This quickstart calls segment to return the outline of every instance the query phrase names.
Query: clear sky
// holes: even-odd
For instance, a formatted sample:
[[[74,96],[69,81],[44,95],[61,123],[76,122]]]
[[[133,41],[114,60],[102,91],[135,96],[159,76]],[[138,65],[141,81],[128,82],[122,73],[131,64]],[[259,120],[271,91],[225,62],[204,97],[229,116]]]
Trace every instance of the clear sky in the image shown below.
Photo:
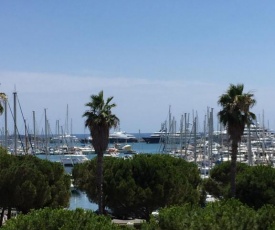
[[[4,92],[8,95],[11,108],[13,104],[13,92],[16,90],[24,117],[32,130],[32,110],[36,113],[37,126],[42,130],[44,123],[43,118],[45,109],[53,132],[57,121],[65,125],[67,104],[69,108],[69,119],[72,124],[73,133],[89,133],[84,128],[84,119],[82,115],[86,110],[85,105],[90,99],[90,95],[104,91],[105,98],[112,96],[117,106],[114,112],[120,119],[120,129],[129,132],[153,132],[158,130],[162,122],[167,119],[169,106],[179,125],[181,114],[197,112],[201,130],[207,108],[213,108],[215,117],[220,108],[217,104],[219,96],[226,91],[230,83],[235,84],[242,83],[246,86],[244,92],[253,91],[258,104],[251,110],[271,128],[275,128],[275,108],[273,100],[275,96],[275,64],[275,1],[236,1],[207,1],[203,0],[193,1],[178,0],[173,1],[125,0],[80,1],[36,0],[2,0],[0,10],[0,92]],[[23,126],[21,112],[18,108],[18,127]],[[9,121],[11,133],[13,129],[10,116]],[[3,127],[3,116],[1,116],[0,126]]]

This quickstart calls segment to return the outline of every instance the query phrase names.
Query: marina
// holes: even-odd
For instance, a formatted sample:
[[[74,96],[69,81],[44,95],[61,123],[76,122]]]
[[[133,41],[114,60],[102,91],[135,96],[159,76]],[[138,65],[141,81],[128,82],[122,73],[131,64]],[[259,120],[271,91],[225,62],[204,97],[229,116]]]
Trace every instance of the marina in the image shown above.
[[[89,209],[94,211],[97,210],[98,206],[97,204],[90,202],[86,194],[78,190],[72,190],[71,196],[70,199],[69,209],[73,210],[77,208]],[[151,153],[151,154],[155,154],[159,153],[161,146],[160,144],[147,144],[144,142],[140,142],[142,143],[132,143],[132,148],[140,154]],[[55,154],[51,155],[40,154],[36,156],[40,158],[41,159],[47,159],[51,161],[60,162],[65,158],[67,163],[68,163],[65,169],[67,173],[71,173],[72,165],[70,159],[71,159],[71,155],[62,155],[64,154],[58,155]],[[92,159],[97,156],[95,155],[97,154],[92,154],[90,153],[85,155],[86,160],[87,159]],[[120,153],[119,152],[118,157],[128,157],[129,155],[130,154]],[[75,135],[81,138],[84,135]],[[108,146],[113,146],[113,143]],[[80,154],[81,158],[83,157]],[[146,134],[144,135],[148,135],[150,134]],[[78,155],[73,155],[76,156]]]
[[[179,123],[171,113],[171,109],[169,106],[168,119],[161,123],[160,130],[152,133],[129,133],[125,131],[115,130],[109,133],[109,145],[104,154],[107,157],[115,157],[128,158],[136,154],[167,154],[197,164],[200,173],[202,178],[207,178],[211,169],[217,164],[230,160],[231,151],[227,133],[221,126],[216,130],[214,130],[213,119],[213,109],[207,111],[204,122],[203,130],[199,131],[198,116],[193,115],[191,120],[189,114],[185,113],[181,115]],[[57,123],[56,134],[52,134],[47,118],[47,114],[45,109],[45,124],[43,134],[38,135],[37,132],[30,133],[25,122],[25,133],[19,135],[15,125],[14,133],[17,135],[8,135],[6,126],[0,137],[0,144],[6,148],[10,154],[19,155],[35,155],[40,158],[61,163],[65,168],[66,172],[70,174],[73,166],[79,164],[95,157],[96,153],[92,145],[91,136],[86,134],[73,134],[69,132],[68,123],[68,106],[67,111],[66,122],[64,128]],[[275,165],[275,133],[269,129],[264,127],[264,122],[261,124],[257,122],[249,127],[245,127],[244,134],[238,148],[238,152],[237,161],[245,163],[249,165]],[[93,209],[97,206],[89,202],[85,194],[73,188],[70,203],[70,208],[73,209],[79,207]],[[34,124],[33,130],[37,129]]]
[[[0,9],[1,13],[0,112],[0,148],[1,152],[0,203],[3,229],[117,229],[121,228],[138,229],[275,229],[275,110],[271,99],[275,97],[273,72],[274,40],[275,31],[272,25],[275,5],[274,1],[175,1],[171,2],[163,1],[103,1],[27,1],[3,1]]]
[[[197,140],[193,143],[189,143],[185,149],[184,142],[180,144],[162,143],[149,143],[143,142],[131,143],[131,149],[135,151],[135,154],[157,154],[161,153],[168,154],[175,157],[182,158],[190,162],[196,163],[202,178],[207,178],[212,167],[222,162],[230,160],[230,149],[226,137],[226,132],[214,132],[212,137],[206,136]],[[249,141],[247,136],[243,136],[243,140],[239,146],[238,151],[237,161],[253,165],[262,164],[266,165],[269,164],[274,165],[275,161],[275,140],[272,132],[259,132],[255,130],[254,131],[256,138],[251,138],[251,145],[249,145]],[[85,194],[79,191],[74,191],[71,196],[69,209],[82,208],[96,210],[98,205],[90,202]],[[44,160],[46,158],[53,161],[59,161],[62,155],[49,155],[41,154],[43,155],[36,155]],[[105,156],[114,157],[125,157],[132,154],[123,153],[118,150],[116,155],[105,154]],[[97,155],[93,153],[89,153],[84,155],[88,160],[93,158]],[[134,133],[134,136],[140,135],[145,136],[150,136],[150,133],[144,133],[140,134]],[[110,143],[109,145],[109,149],[114,147],[114,144]],[[83,135],[75,135],[79,138],[83,137]],[[195,142],[197,146],[193,146]],[[258,128],[259,131],[263,129]],[[123,144],[119,145],[123,147]],[[268,136],[268,141],[266,141]]]
[[[196,138],[189,142],[185,142],[184,139],[176,143],[170,140],[168,134],[163,142],[155,143],[148,143],[144,141],[140,141],[132,143],[110,143],[105,155],[109,157],[120,157],[125,158],[137,154],[157,154],[161,153],[184,159],[190,162],[196,163],[202,178],[207,178],[212,167],[221,162],[230,160],[230,148],[227,139],[227,135],[225,131],[215,131],[212,136],[200,134],[201,138]],[[249,139],[249,132],[245,128],[245,134],[241,143],[238,149],[237,161],[253,165],[261,164],[268,165],[274,165],[275,161],[275,140],[274,133],[257,125],[250,128],[254,131]],[[39,158],[57,162],[61,162],[64,166],[67,173],[71,173],[73,165],[97,157],[91,145],[82,143],[78,140],[88,137],[86,134],[75,134],[70,136],[72,136],[74,141],[61,142],[59,141],[52,141],[48,143],[48,151],[36,152],[29,151],[29,154],[34,154]],[[97,209],[97,205],[89,201],[85,193],[77,190],[72,190],[70,201],[69,209],[81,208],[95,210]],[[151,133],[131,133],[136,137],[150,137]],[[45,143],[41,135],[38,142]],[[24,143],[20,143],[20,149],[24,149]],[[75,149],[74,153],[67,150]],[[19,152],[16,153],[26,154],[24,151]]]
[[[230,145],[228,141],[227,133],[219,123],[214,131],[214,126],[213,109],[208,108],[203,123],[203,130],[199,129],[198,115],[194,113],[192,115],[185,113],[181,115],[179,121],[172,115],[171,106],[169,106],[167,119],[161,123],[159,131],[151,133],[129,133],[120,129],[110,131],[109,138],[109,145],[104,156],[118,157],[129,155],[147,153],[160,153],[169,154],[173,156],[183,158],[188,161],[197,163],[200,167],[201,162],[211,162],[211,166],[219,162],[230,160]],[[66,121],[64,127],[59,125],[59,120],[56,124],[55,134],[51,130],[46,109],[44,112],[44,130],[42,134],[38,134],[35,120],[35,114],[33,111],[33,131],[30,131],[24,119],[25,133],[19,135],[16,119],[14,119],[14,134],[9,135],[7,123],[7,114],[4,115],[5,123],[4,132],[1,133],[0,144],[7,148],[8,152],[12,154],[19,155],[29,154],[51,158],[51,156],[56,156],[67,164],[74,164],[76,159],[72,160],[67,156],[95,156],[96,154],[91,142],[91,136],[88,134],[73,134],[69,127],[68,106],[67,104],[66,117]],[[244,134],[241,141],[237,160],[251,165],[260,164],[273,164],[275,161],[275,137],[274,132],[264,126],[264,119],[260,122],[255,121],[249,128],[245,127]],[[16,114],[17,101],[21,109],[17,94],[15,91],[14,96],[14,117]]]

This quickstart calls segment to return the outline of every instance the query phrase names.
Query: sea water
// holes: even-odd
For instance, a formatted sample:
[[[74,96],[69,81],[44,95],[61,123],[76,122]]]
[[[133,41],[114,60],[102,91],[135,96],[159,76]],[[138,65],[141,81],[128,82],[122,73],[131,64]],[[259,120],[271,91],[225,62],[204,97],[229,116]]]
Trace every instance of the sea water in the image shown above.
[[[74,191],[76,192],[72,192],[71,195],[70,199],[69,208],[71,210],[75,210],[77,208],[81,208],[96,211],[98,209],[98,205],[92,202],[91,203],[85,193],[78,191]]]

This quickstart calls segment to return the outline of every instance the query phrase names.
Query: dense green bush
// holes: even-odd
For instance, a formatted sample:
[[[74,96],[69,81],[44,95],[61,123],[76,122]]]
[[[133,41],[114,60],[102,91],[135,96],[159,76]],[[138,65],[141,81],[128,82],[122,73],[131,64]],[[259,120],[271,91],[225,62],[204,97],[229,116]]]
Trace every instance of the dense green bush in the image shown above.
[[[231,180],[230,171],[231,166],[229,161],[216,165],[214,168],[211,169],[210,173],[210,177],[203,182],[204,188],[208,193],[216,197],[217,198],[228,198],[231,196],[230,193],[230,178]],[[245,169],[249,166],[245,164],[237,162],[236,166],[237,176],[244,172]]]
[[[0,152],[0,206],[2,209],[2,216],[5,209],[10,210],[14,208],[23,213],[27,213],[32,209],[39,209],[45,207],[50,207],[54,208],[61,207],[68,207],[70,196],[70,177],[65,172],[64,168],[60,163],[43,160],[31,155],[19,156],[9,155],[5,150],[1,149]]]
[[[265,205],[258,209],[257,211],[258,229],[263,230],[271,229],[275,229],[275,206],[271,205]]]
[[[154,154],[139,154],[130,159],[125,160],[121,158],[104,158],[104,200],[105,206],[109,208],[114,212],[115,216],[124,217],[131,216],[149,219],[151,212],[162,207],[173,205],[181,205],[187,203],[198,204],[200,197],[199,185],[201,181],[196,164],[186,162],[185,160],[172,157],[168,155]],[[87,193],[90,200],[97,203],[97,189],[95,185],[96,181],[96,160],[92,160],[84,164],[78,165],[74,168],[72,173],[76,186]]]
[[[236,185],[237,186],[236,197],[242,202],[256,209],[261,208],[263,205],[268,204],[275,205],[275,169],[270,166],[264,166],[261,165],[257,166],[247,167],[243,172],[238,175]]]
[[[198,230],[221,229],[225,230],[250,229],[248,230],[258,229],[257,214],[254,210],[244,205],[240,202],[236,200],[231,199],[226,201],[210,203],[204,208],[197,206],[193,206],[189,204],[182,206],[178,206],[167,208],[161,209],[159,213],[158,221],[156,222],[152,216],[151,221],[148,223],[143,224],[142,229],[145,230],[151,230],[155,229],[162,230],[179,230],[183,229],[194,230]]]
[[[55,230],[59,229],[66,230],[113,230],[120,229],[119,226],[115,225],[111,223],[111,219],[107,217],[97,215],[91,211],[86,211],[82,209],[77,209],[73,211],[72,210],[43,208],[45,209],[32,211],[26,215],[19,215],[15,218],[8,220],[4,226],[3,225],[3,230]]]
[[[236,190],[236,198],[247,205],[256,209],[261,208],[263,205],[268,204],[275,205],[275,169],[270,166],[249,166],[245,164],[241,163],[237,163]],[[220,199],[222,198],[227,199],[230,195],[230,162],[226,162],[216,166],[211,170],[209,179],[207,179],[203,182],[204,188],[207,192],[211,194]]]

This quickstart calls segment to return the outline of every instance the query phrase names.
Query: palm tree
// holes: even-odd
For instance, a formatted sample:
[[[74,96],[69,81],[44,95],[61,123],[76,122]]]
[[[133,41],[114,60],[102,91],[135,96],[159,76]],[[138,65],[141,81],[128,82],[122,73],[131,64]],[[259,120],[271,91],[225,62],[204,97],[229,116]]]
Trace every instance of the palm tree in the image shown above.
[[[6,94],[1,92],[0,93],[0,116],[4,111],[4,109],[1,102],[3,100],[7,100]]]
[[[231,196],[235,198],[236,188],[236,164],[238,149],[238,143],[240,142],[246,125],[249,126],[256,117],[254,113],[250,112],[250,108],[251,108],[255,105],[256,101],[254,98],[254,94],[249,92],[247,93],[243,93],[244,85],[240,84],[235,85],[231,84],[226,92],[226,93],[221,95],[217,103],[222,106],[222,110],[219,111],[218,114],[220,122],[227,128],[229,139],[231,142],[231,177]]]
[[[83,117],[86,117],[85,126],[89,128],[91,134],[92,140],[92,144],[97,154],[97,176],[98,198],[98,206],[99,214],[103,214],[104,207],[103,200],[103,156],[108,146],[109,138],[109,131],[112,127],[116,128],[120,120],[112,113],[111,109],[117,105],[111,102],[114,97],[108,97],[105,103],[103,96],[103,91],[100,91],[98,95],[91,95],[91,101],[86,104],[84,104],[90,108],[83,115]]]

